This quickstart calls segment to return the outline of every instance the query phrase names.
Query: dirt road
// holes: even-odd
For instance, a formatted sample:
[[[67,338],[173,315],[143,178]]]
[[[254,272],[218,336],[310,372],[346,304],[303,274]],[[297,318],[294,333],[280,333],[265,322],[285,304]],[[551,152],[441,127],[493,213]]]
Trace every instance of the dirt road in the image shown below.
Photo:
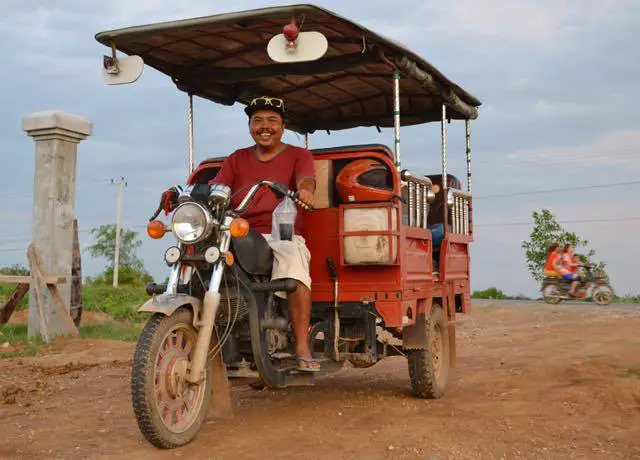
[[[447,396],[434,402],[411,397],[405,358],[388,359],[368,369],[347,369],[324,379],[313,387],[256,391],[243,386],[233,389],[234,421],[208,420],[197,440],[182,449],[161,452],[149,446],[138,431],[130,406],[129,371],[134,344],[93,340],[61,340],[49,354],[33,358],[0,360],[0,458],[94,458],[303,459],[352,459],[599,458],[640,458],[640,309],[562,306],[492,306],[475,309],[470,319],[459,328],[459,363],[452,375]]]

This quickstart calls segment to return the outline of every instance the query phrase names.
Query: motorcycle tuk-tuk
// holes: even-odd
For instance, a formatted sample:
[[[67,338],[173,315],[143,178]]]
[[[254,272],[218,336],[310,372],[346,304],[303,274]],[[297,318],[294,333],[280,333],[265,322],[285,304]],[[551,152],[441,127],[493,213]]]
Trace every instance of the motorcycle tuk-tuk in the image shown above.
[[[171,232],[178,242],[169,246],[164,258],[170,271],[168,284],[151,284],[146,288],[151,298],[139,310],[152,314],[137,343],[131,377],[133,408],[141,431],[152,444],[163,449],[183,445],[195,438],[210,404],[224,405],[229,379],[243,379],[273,388],[312,384],[328,373],[341,369],[347,361],[358,367],[368,367],[388,356],[406,355],[413,394],[427,399],[443,396],[456,354],[456,322],[470,310],[470,244],[473,240],[470,123],[478,114],[479,101],[405,46],[325,9],[307,4],[237,12],[107,31],[95,35],[97,40],[112,50],[103,59],[103,79],[112,86],[137,81],[145,64],[169,76],[186,97],[188,128],[188,178],[174,189],[180,194],[169,225],[157,219],[160,207],[149,221],[148,234],[157,239]],[[247,190],[240,206],[231,206],[229,188],[210,184],[224,161],[223,155],[201,159],[196,166],[193,145],[194,96],[226,106],[245,104],[265,94],[286,102],[285,121],[287,129],[305,136],[305,147],[313,143],[313,133],[361,127],[394,128],[392,146],[366,143],[313,149],[316,185],[314,209],[303,210],[306,245],[311,253],[312,305],[309,339],[314,356],[321,361],[320,373],[300,372],[295,365],[286,301],[274,293],[296,289],[289,280],[270,280],[273,257],[262,236],[251,231],[242,217],[258,190],[269,189],[278,196],[297,200],[297,192],[266,178]],[[442,170],[417,172],[401,168],[401,126],[440,122],[442,142],[412,155],[439,154]],[[464,122],[466,136],[466,187],[447,170],[447,125],[454,120]],[[336,186],[337,177],[357,161],[368,160],[353,183],[381,193],[341,193]]]

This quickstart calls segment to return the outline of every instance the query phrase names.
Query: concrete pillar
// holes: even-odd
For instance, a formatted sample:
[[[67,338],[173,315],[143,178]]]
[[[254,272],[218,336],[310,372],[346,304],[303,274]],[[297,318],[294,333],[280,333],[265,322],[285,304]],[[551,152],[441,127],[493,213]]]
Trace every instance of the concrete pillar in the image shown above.
[[[74,213],[77,151],[77,144],[92,133],[92,124],[83,117],[58,111],[46,111],[31,114],[22,119],[22,128],[35,140],[36,146],[32,224],[32,241],[41,253],[46,272],[50,275],[67,277],[67,283],[58,286],[59,293],[68,310],[70,303]],[[46,288],[44,292],[45,302],[44,310],[47,315],[49,334],[52,337],[66,330],[62,320],[55,310],[49,293]],[[29,337],[41,334],[34,287],[30,287],[28,333]]]

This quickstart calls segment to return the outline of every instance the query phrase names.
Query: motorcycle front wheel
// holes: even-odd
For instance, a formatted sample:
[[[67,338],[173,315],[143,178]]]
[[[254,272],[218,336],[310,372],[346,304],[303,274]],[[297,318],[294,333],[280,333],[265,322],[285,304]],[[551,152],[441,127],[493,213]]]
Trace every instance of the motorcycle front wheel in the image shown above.
[[[151,317],[142,332],[138,340],[132,366],[131,387],[133,410],[140,430],[147,440],[156,447],[166,449],[178,447],[188,443],[195,438],[205,418],[211,395],[211,359],[206,363],[204,380],[197,385],[186,381],[186,372],[193,357],[198,332],[193,326],[193,312],[188,308],[180,308],[170,316],[156,314]]]
[[[592,297],[594,302],[599,305],[604,306],[611,304],[613,300],[613,291],[607,286],[601,286],[596,289]]]

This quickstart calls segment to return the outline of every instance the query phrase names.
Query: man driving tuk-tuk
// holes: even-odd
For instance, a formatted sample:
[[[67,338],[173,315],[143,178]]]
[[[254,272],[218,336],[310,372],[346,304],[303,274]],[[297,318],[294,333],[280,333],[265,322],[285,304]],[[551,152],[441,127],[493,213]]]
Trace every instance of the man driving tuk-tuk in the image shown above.
[[[291,190],[296,190],[301,201],[309,206],[314,206],[315,174],[312,154],[307,149],[283,143],[285,103],[283,99],[270,96],[261,96],[252,100],[245,110],[249,118],[249,131],[256,144],[236,151],[226,158],[215,178],[209,184],[227,184],[235,196],[236,204],[240,203],[252,185],[264,177],[288,185]],[[312,358],[307,339],[311,309],[311,279],[309,273],[310,254],[302,234],[302,218],[297,216],[292,239],[274,239],[271,234],[273,213],[279,202],[273,194],[265,193],[255,199],[252,207],[244,215],[252,228],[264,235],[275,255],[271,279],[294,279],[297,283],[296,290],[288,294],[288,307],[294,333],[298,369],[302,371],[317,371],[321,368],[318,362]]]

